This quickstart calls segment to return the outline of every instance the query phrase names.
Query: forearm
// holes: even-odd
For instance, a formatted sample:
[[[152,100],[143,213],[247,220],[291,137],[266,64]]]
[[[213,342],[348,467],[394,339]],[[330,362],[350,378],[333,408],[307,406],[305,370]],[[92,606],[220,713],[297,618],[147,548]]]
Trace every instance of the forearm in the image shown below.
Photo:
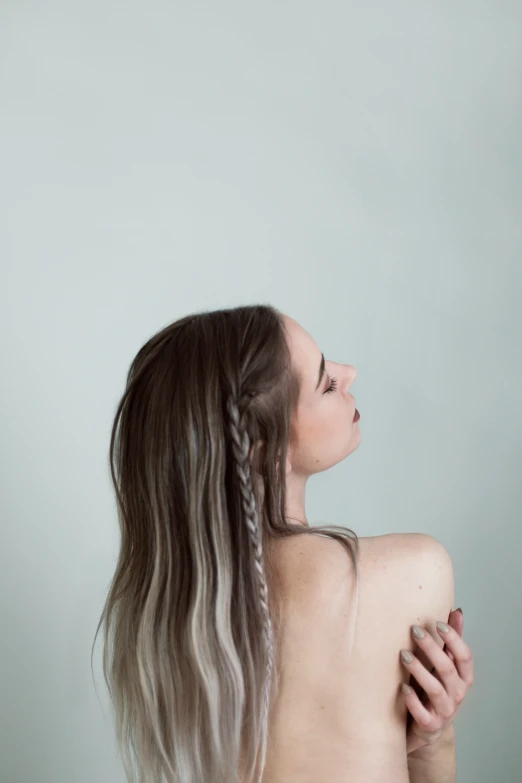
[[[452,725],[438,743],[426,746],[414,751],[407,756],[409,779],[410,783],[456,783],[456,748],[454,727]]]

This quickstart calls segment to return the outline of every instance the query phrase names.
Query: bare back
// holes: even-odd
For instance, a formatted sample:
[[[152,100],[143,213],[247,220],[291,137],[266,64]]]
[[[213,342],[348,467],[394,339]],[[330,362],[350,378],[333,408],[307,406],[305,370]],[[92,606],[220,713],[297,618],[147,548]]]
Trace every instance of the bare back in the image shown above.
[[[454,602],[453,570],[449,554],[435,538],[422,534],[392,534],[359,539],[359,604],[352,654],[348,656],[355,595],[354,567],[348,553],[337,540],[309,535],[276,541],[277,566],[284,589],[284,618],[282,632],[282,670],[279,695],[271,711],[264,783],[388,783],[408,783],[406,744],[407,711],[400,694],[400,683],[409,681],[409,676],[400,662],[399,649],[413,649],[424,664],[431,666],[411,638],[411,625],[417,623],[425,626],[442,647],[443,643],[435,629],[436,619],[447,619]]]

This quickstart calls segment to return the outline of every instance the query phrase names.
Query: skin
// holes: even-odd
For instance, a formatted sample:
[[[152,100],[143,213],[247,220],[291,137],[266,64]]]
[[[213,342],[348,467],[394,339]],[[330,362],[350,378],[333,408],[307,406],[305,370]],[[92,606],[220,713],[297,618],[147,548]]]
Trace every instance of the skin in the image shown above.
[[[338,464],[357,448],[361,439],[359,422],[353,422],[356,407],[354,396],[349,392],[357,374],[355,367],[325,359],[325,371],[318,387],[317,383],[322,352],[307,331],[287,314],[283,317],[293,364],[301,374],[301,390],[292,428],[292,436],[286,463],[287,500],[286,515],[293,523],[309,526],[305,510],[305,494],[308,477]],[[463,616],[458,610],[453,610],[448,619],[449,631],[444,636],[446,644],[442,650],[428,632],[422,640],[415,641],[426,657],[427,667],[416,656],[410,664],[402,663],[417,681],[408,695],[402,695],[410,714],[407,741],[408,753],[416,752],[420,759],[426,748],[436,747],[443,735],[451,739],[454,735],[448,731],[469,687],[473,681],[473,657],[469,646],[462,640]],[[328,392],[333,377],[338,381],[332,391]]]
[[[292,523],[309,526],[305,509],[305,494],[307,481],[310,476],[328,469],[344,459],[357,448],[361,439],[359,421],[353,422],[356,406],[350,389],[357,375],[356,368],[348,364],[337,363],[325,358],[325,371],[318,388],[316,389],[322,353],[310,334],[296,321],[287,315],[283,317],[293,364],[301,374],[301,391],[293,425],[292,438],[287,457],[286,468],[287,496],[286,514]],[[332,378],[337,379],[337,384],[330,383]],[[326,391],[331,386],[333,391]]]

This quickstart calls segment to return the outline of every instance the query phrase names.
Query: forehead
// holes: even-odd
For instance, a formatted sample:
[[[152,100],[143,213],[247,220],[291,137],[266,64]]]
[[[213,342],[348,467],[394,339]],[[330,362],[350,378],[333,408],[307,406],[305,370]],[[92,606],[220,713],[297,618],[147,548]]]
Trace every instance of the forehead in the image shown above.
[[[293,363],[297,369],[303,373],[304,377],[311,377],[314,373],[317,374],[321,353],[313,338],[300,324],[289,316],[284,316],[284,320],[287,333],[287,337]]]

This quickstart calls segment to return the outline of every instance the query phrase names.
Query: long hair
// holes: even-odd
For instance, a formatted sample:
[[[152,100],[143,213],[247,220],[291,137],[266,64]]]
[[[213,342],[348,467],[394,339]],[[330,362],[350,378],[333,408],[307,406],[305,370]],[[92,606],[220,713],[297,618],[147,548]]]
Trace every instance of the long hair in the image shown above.
[[[347,548],[355,566],[356,597],[353,627],[358,604],[357,535],[348,528],[327,525],[310,527],[285,522],[285,462],[302,379],[292,365],[282,313],[267,304],[190,314],[160,330],[143,345],[131,364],[112,427],[109,460],[116,497],[121,540],[118,560],[94,640],[104,622],[103,672],[113,706],[117,741],[128,781],[143,783],[259,783],[266,763],[269,709],[279,685],[281,592],[268,552],[269,540],[291,535],[322,535],[337,539]]]

